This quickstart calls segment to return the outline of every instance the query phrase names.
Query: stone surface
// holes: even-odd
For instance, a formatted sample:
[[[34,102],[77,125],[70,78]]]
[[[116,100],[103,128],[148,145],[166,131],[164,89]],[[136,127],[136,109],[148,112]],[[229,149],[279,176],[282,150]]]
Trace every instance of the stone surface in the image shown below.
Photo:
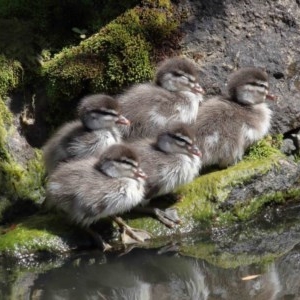
[[[222,205],[227,208],[231,207],[238,203],[246,203],[251,200],[257,198],[262,197],[266,197],[269,195],[274,195],[274,201],[281,201],[280,194],[276,200],[276,193],[285,193],[292,192],[293,189],[299,189],[300,185],[300,164],[287,160],[283,159],[278,161],[278,163],[272,166],[272,167],[267,173],[263,174],[258,174],[245,183],[238,186],[234,187]]]
[[[265,68],[270,76],[271,91],[278,96],[277,103],[269,103],[274,113],[272,128],[272,133],[284,133],[300,127],[300,41],[299,37],[300,19],[300,6],[299,1],[290,0],[262,1],[257,0],[243,1],[228,0],[196,1],[181,1],[182,6],[190,12],[187,22],[181,26],[185,36],[181,43],[185,54],[195,59],[202,68],[201,74],[204,88],[209,95],[218,93],[225,90],[225,85],[228,75],[237,68],[247,66],[257,66]]]

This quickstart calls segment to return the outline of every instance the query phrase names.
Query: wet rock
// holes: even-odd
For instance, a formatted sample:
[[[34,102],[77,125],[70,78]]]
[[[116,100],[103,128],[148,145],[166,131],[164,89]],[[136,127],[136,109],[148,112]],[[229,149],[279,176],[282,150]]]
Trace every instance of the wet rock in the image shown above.
[[[280,150],[285,154],[289,156],[290,156],[296,151],[296,147],[293,140],[288,138],[289,139],[284,139],[282,146]]]
[[[273,197],[273,201],[278,201],[279,202],[282,200],[283,194],[291,192],[294,188],[299,189],[300,185],[300,164],[285,159],[281,159],[266,174],[258,174],[250,180],[241,186],[237,186],[232,190],[227,198],[221,206],[228,208],[233,206],[238,203],[246,203],[251,200],[259,198],[264,198]]]

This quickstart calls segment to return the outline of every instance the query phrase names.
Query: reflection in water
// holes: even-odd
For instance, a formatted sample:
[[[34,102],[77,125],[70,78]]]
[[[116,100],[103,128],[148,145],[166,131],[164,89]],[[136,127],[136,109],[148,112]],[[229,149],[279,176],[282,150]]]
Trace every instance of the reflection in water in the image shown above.
[[[206,285],[201,265],[197,260],[181,258],[177,256],[157,255],[150,251],[140,250],[134,250],[130,253],[121,257],[109,257],[105,263],[101,254],[87,257],[82,257],[67,263],[61,268],[56,269],[41,275],[34,283],[32,287],[32,295],[41,295],[37,299],[110,299],[114,300],[123,299],[150,299],[197,299],[202,300],[208,299],[209,292]]]
[[[56,258],[49,261],[37,261],[33,256],[29,265],[27,261],[21,263],[11,262],[7,259],[0,258],[0,299],[43,300],[136,300],[271,300],[295,300],[300,299],[300,207],[297,203],[297,206],[276,210],[274,215],[268,214],[267,221],[246,224],[240,230],[217,232],[222,234],[214,236],[214,241],[197,235],[196,239],[190,235],[185,239],[181,239],[180,248],[181,253],[188,253],[206,259],[197,259],[190,256],[183,256],[173,251],[165,252],[175,247],[159,249],[134,249],[125,255],[120,256],[116,253],[108,253],[104,254],[99,251],[90,251],[63,257]]]
[[[215,299],[242,300],[252,299],[265,300],[286,299],[279,296],[281,289],[278,271],[275,263],[266,266],[253,265],[231,269],[217,267],[203,260],[187,257],[183,257],[175,253],[163,254],[157,254],[156,250],[135,249],[126,255],[120,256],[111,254],[105,255],[99,252],[84,253],[74,258],[70,258],[59,267],[40,273],[25,272],[13,285],[14,296],[6,299],[61,300],[80,300],[84,299],[91,300],[97,299],[110,300],[185,300],[205,300]],[[260,276],[251,280],[242,280],[243,277],[256,274]]]

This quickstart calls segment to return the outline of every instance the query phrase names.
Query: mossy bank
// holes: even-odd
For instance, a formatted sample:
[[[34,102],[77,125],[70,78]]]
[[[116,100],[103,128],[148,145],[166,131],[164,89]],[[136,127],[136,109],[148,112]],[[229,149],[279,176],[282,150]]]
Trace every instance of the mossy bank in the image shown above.
[[[0,223],[7,222],[12,218],[27,212],[33,208],[35,202],[40,201],[43,195],[43,177],[44,171],[41,159],[41,154],[39,150],[31,149],[19,132],[15,124],[15,120],[8,107],[6,94],[14,88],[19,85],[22,77],[22,69],[19,63],[15,61],[7,59],[3,56],[0,56],[0,63],[1,67],[0,76],[1,80],[0,101],[0,200]]]
[[[172,229],[167,228],[156,220],[150,217],[128,214],[125,218],[129,225],[149,231],[154,238],[146,243],[146,247],[165,244],[174,239],[183,238],[200,230],[210,231],[212,228],[229,226],[252,219],[266,210],[268,206],[283,205],[292,198],[296,199],[300,194],[300,188],[295,188],[298,180],[295,176],[295,187],[289,186],[279,194],[275,188],[266,193],[260,193],[243,201],[233,202],[229,201],[234,190],[241,187],[245,190],[250,183],[259,177],[267,176],[275,170],[280,169],[283,163],[289,163],[277,149],[273,148],[269,137],[256,145],[244,160],[236,165],[223,170],[216,171],[200,176],[191,183],[181,187],[176,193],[182,199],[173,205],[177,209],[182,220],[182,224]],[[2,254],[11,254],[19,251],[25,253],[44,251],[52,253],[63,252],[89,245],[91,241],[88,236],[75,226],[70,225],[63,216],[48,214],[39,214],[34,216],[27,218],[14,228],[8,228],[6,233],[0,237],[0,250]],[[253,152],[260,153],[259,158],[253,158]]]

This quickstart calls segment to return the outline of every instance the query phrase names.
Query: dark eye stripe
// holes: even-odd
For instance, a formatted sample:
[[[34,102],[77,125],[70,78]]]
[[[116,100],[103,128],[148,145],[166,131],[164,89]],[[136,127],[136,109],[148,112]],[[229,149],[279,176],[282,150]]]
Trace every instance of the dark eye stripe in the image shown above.
[[[137,166],[138,168],[138,166],[137,162],[130,160],[124,159],[120,159],[115,161],[132,166],[136,168]]]
[[[173,74],[174,76],[179,77],[185,77],[189,80],[188,81],[193,83],[197,80],[192,76],[191,76],[188,74],[183,73],[174,71]]]
[[[266,89],[269,88],[265,85],[260,83],[254,82],[250,83],[251,85],[259,87],[262,87]]]
[[[179,77],[180,77],[185,75],[179,72],[174,71],[173,74],[174,76]]]
[[[92,110],[91,113],[96,113],[104,115],[108,115],[117,117],[119,115],[115,112],[102,110]]]
[[[190,142],[185,139],[174,134],[170,134],[168,135],[176,140],[181,141],[179,142],[184,142],[185,144],[192,145]]]

